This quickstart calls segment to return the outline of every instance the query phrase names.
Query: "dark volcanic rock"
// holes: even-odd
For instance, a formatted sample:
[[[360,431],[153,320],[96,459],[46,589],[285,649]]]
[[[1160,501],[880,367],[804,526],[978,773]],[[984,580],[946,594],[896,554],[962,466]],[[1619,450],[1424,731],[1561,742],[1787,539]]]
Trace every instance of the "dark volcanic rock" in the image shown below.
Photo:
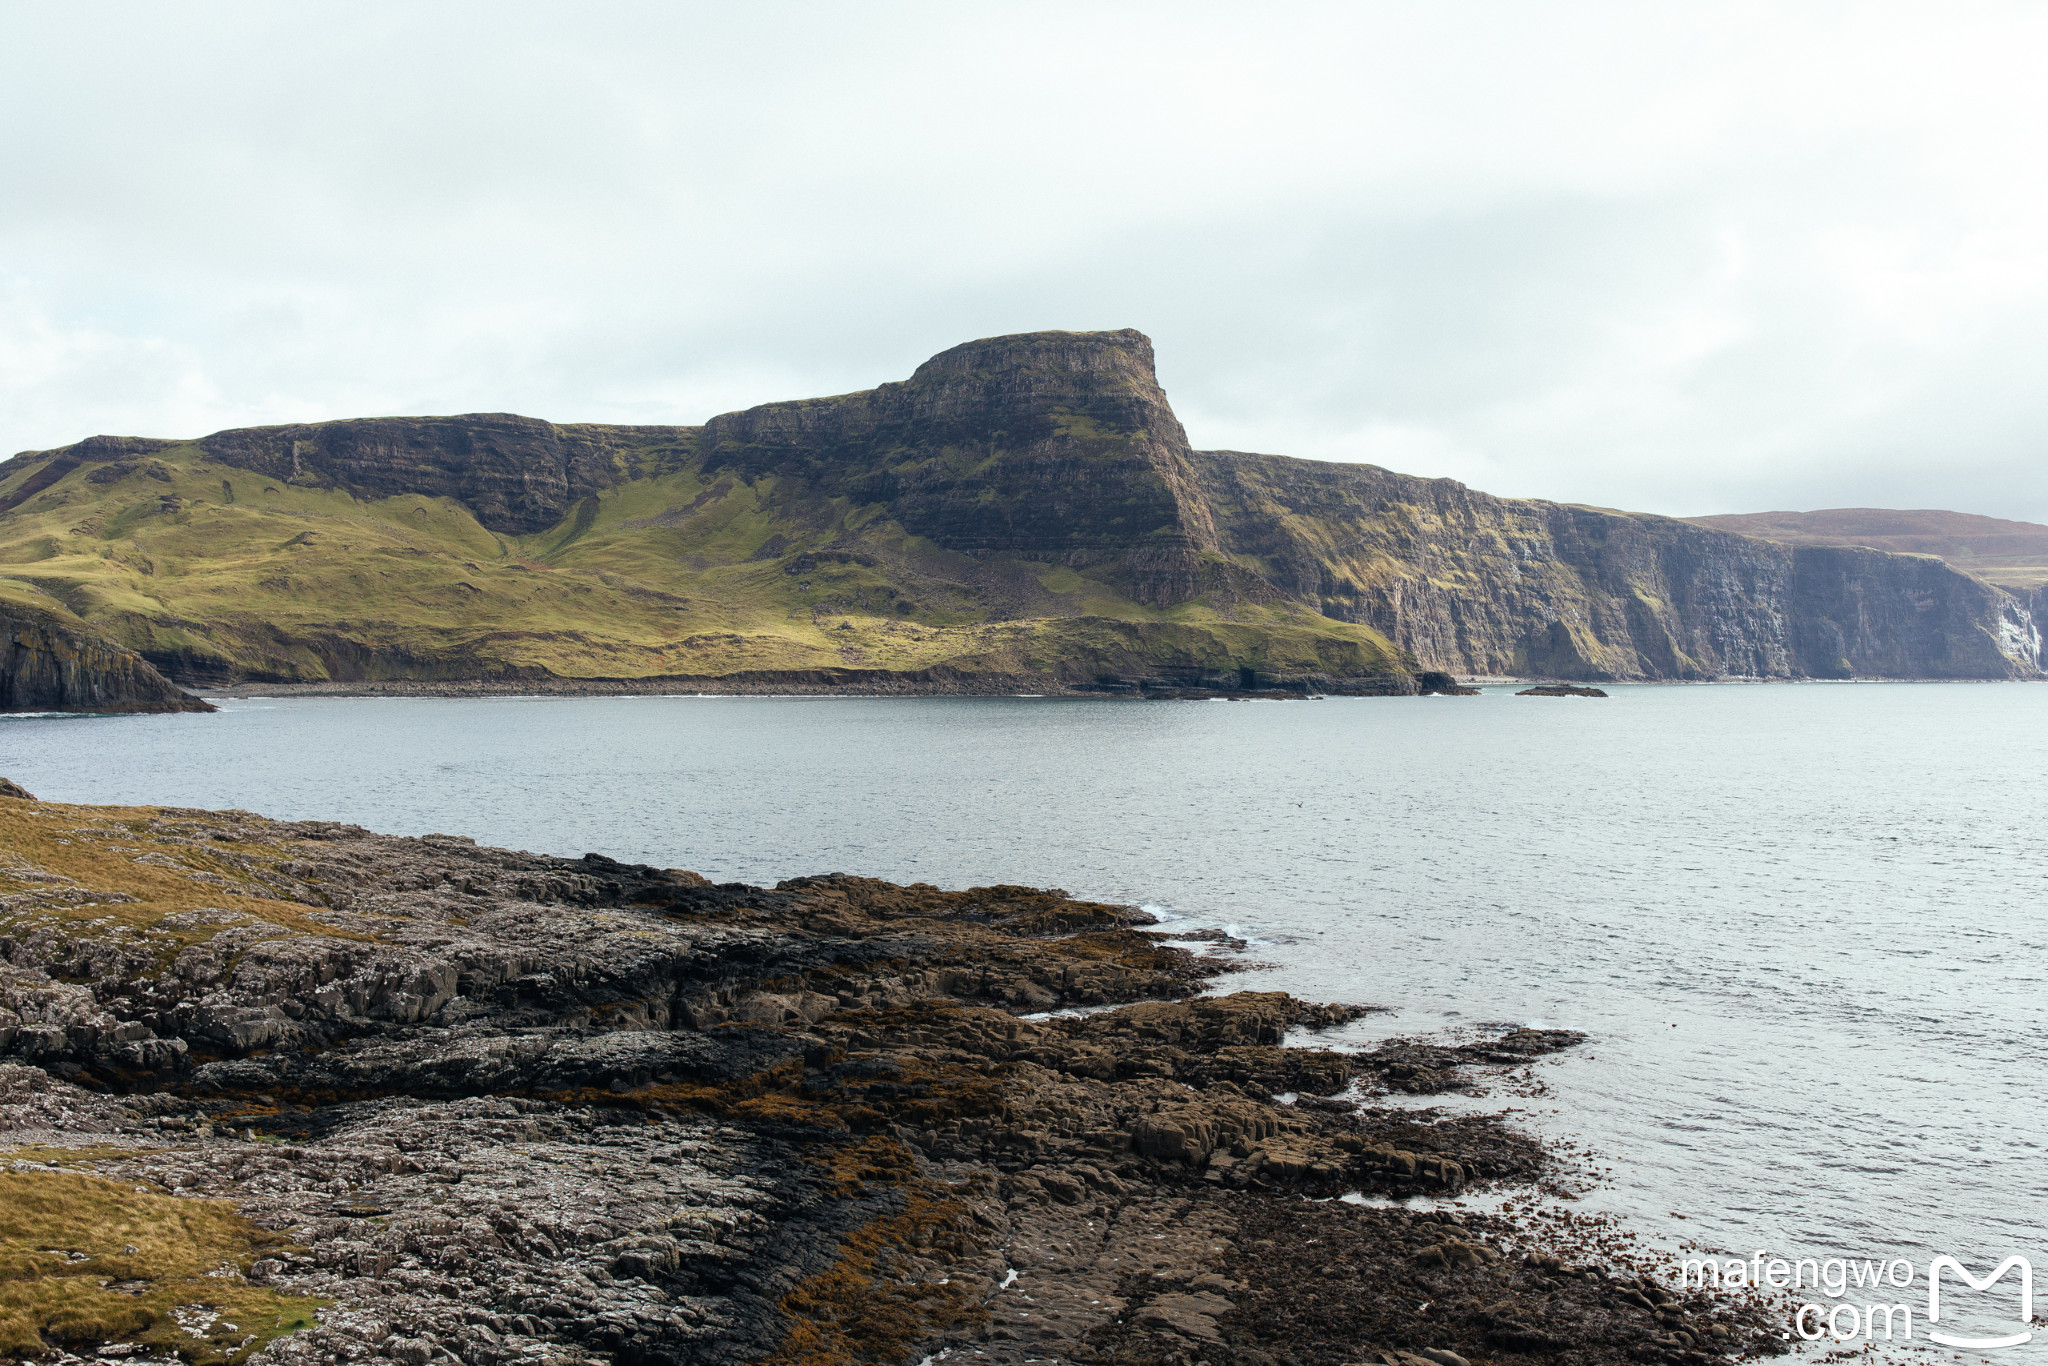
[[[1120,580],[1139,601],[1164,604],[1187,600],[1202,589],[1202,551],[1216,550],[1216,533],[1189,462],[1188,440],[1156,380],[1150,339],[1130,330],[1100,333],[1037,333],[975,341],[934,356],[907,381],[843,397],[771,404],[712,419],[702,432],[704,459],[751,477],[774,473],[862,502],[884,502],[907,530],[954,550],[1083,565],[1114,565]]]
[[[1342,1097],[1360,1070],[1393,1087],[1405,1066],[1433,1073],[1522,1066],[1579,1036],[1514,1029],[1451,1047],[1398,1040],[1363,1056],[1286,1042],[1360,1014],[1268,992],[1197,996],[1224,964],[1165,946],[1143,913],[1016,885],[952,891],[828,875],[757,888],[593,857],[571,860],[238,814],[39,805],[1,824],[0,973],[0,1127],[16,1145],[12,1175],[96,1173],[119,1190],[229,1199],[273,1236],[269,1254],[215,1273],[324,1304],[317,1324],[263,1345],[188,1343],[199,1366],[363,1361],[873,1364],[916,1361],[1348,1362],[1486,1345],[1489,1363],[1531,1366],[1564,1349],[1589,1366],[1641,1359],[1638,1265],[1611,1239],[1571,1240],[1555,1223],[1465,1222],[1321,1199],[1348,1191],[1435,1195],[1548,1180],[1543,1149],[1494,1118],[1364,1108]],[[1698,1304],[1657,1360],[1775,1349],[1760,1311]],[[111,1358],[129,1346],[50,1329],[49,1348]]]
[[[1479,695],[1479,688],[1459,685],[1453,675],[1440,671],[1422,671],[1415,676],[1419,692],[1430,695],[1469,696]]]
[[[341,488],[362,499],[412,493],[455,498],[467,504],[486,528],[507,533],[534,533],[558,523],[581,500],[627,477],[616,456],[617,429],[594,425],[564,426],[510,414],[473,414],[453,417],[379,418],[223,431],[198,443],[217,460],[285,481]],[[650,437],[688,444],[694,432],[686,428],[636,428],[636,444],[644,446]]]
[[[140,655],[97,638],[65,621],[57,611],[41,611],[16,604],[0,603],[0,711],[166,712],[215,710],[210,704],[183,691],[163,677]]]
[[[1420,479],[1368,465],[1327,463],[1236,452],[1194,452],[1193,465],[1225,550],[1258,559],[1269,582],[1334,618],[1371,625],[1428,670],[1586,680],[1828,677],[2035,678],[2045,669],[2039,616],[2033,604],[1933,559],[1865,550],[1784,545],[1669,518],[1491,496],[1448,479]]]
[[[34,796],[24,788],[10,780],[0,776],[0,797],[30,800],[35,800]]]
[[[1568,697],[1605,698],[1609,694],[1598,688],[1567,684],[1538,685],[1521,690],[1514,695],[1520,696],[1543,697]]]

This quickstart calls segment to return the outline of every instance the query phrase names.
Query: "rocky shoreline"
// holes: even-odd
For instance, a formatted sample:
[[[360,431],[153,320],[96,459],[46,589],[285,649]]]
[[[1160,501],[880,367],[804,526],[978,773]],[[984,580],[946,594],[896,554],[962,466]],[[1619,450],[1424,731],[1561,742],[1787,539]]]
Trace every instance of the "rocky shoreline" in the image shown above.
[[[1522,1366],[1708,1360],[1782,1349],[1772,1305],[1677,1297],[1625,1231],[1568,1213],[1569,1164],[1500,1120],[1380,1103],[1383,1098],[1527,1083],[1531,1066],[1580,1036],[1501,1026],[1459,1045],[1397,1040],[1360,1052],[1316,1046],[1316,1034],[1365,1012],[1256,991],[1207,994],[1229,963],[1172,941],[1143,912],[1018,885],[952,891],[833,875],[755,888],[590,856],[572,860],[234,812],[71,806],[14,797],[0,828],[0,1183],[0,1353],[213,1363],[710,1363],[1123,1362],[1186,1366]],[[1521,1213],[1452,1212],[1431,1199],[1485,1188],[1519,1193]]]
[[[531,677],[465,680],[404,679],[302,683],[247,682],[204,688],[209,698],[302,697],[723,696],[829,696],[852,697],[959,696],[1051,696],[1185,699],[1223,697],[1293,698],[1321,695],[1360,696],[1403,696],[1436,690],[1430,682],[1449,675],[1341,677],[1326,675],[1255,675],[1249,678],[1198,670],[1175,676],[1109,675],[1080,680],[1051,675],[947,675],[930,671],[900,672],[849,669],[707,676],[668,676],[644,678],[591,678]]]

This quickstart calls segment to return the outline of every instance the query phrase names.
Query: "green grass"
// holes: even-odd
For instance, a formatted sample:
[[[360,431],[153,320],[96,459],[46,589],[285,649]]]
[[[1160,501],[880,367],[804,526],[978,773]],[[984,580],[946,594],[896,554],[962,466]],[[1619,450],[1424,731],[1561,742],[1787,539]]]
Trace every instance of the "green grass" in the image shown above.
[[[969,558],[909,536],[880,508],[686,466],[635,479],[574,505],[559,525],[529,537],[494,534],[456,500],[411,495],[364,502],[338,490],[301,487],[212,460],[196,445],[158,452],[120,480],[94,484],[87,464],[0,519],[0,599],[60,606],[103,634],[192,672],[215,670],[286,680],[519,677],[622,678],[844,668],[898,671],[943,668],[967,674],[1138,672],[1162,664],[1356,672],[1386,668],[1394,654],[1372,630],[1327,619],[1297,604],[1199,600],[1164,609],[1140,605],[1091,572],[1053,564]],[[0,485],[5,494],[33,473],[27,469]],[[628,467],[657,469],[660,461],[628,457]],[[793,556],[841,551],[802,565]]]
[[[176,1352],[196,1366],[242,1361],[282,1334],[312,1325],[318,1301],[286,1296],[244,1280],[253,1262],[282,1241],[241,1217],[228,1202],[168,1196],[93,1176],[65,1172],[15,1171],[0,1173],[0,1353],[25,1357],[49,1356],[52,1345],[79,1348],[106,1341],[137,1341],[160,1353]]]

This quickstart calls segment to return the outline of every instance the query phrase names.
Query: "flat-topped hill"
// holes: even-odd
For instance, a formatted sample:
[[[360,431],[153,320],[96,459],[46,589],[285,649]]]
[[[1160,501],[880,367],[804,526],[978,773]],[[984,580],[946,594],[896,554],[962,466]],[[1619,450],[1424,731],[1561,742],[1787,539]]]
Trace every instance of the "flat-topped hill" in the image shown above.
[[[1793,544],[1867,547],[1899,553],[1932,555],[1992,583],[2028,593],[2048,585],[2048,526],[1949,511],[1848,508],[1798,512],[1785,511],[1690,518],[1696,524]]]

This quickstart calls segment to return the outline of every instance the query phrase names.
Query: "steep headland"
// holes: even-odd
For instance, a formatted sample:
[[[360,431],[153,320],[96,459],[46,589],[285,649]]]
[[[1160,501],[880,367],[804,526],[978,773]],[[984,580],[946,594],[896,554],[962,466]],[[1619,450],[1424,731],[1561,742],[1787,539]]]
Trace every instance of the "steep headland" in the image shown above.
[[[893,1364],[920,1360],[1427,1366],[1689,1362],[1780,1349],[1764,1305],[1674,1291],[1623,1230],[1561,1210],[1490,1216],[1301,1199],[1359,1192],[1398,1198],[1488,1188],[1558,1194],[1574,1173],[1499,1119],[1375,1103],[1505,1082],[1529,1095],[1531,1062],[1579,1041],[1573,1033],[1492,1027],[1457,1045],[1394,1040],[1362,1053],[1312,1046],[1313,1034],[1362,1013],[1266,992],[1200,995],[1227,964],[1171,944],[1141,912],[1016,885],[953,892],[830,875],[756,888],[590,856],[573,860],[228,812],[13,802],[0,834],[0,1350],[31,1357],[180,1354],[195,1366],[337,1362]]]
[[[158,712],[211,711],[215,708],[164,679],[150,663],[133,652],[98,637],[57,603],[38,604],[25,600],[18,587],[0,582],[0,711]]]
[[[1262,578],[1334,618],[1366,623],[1423,666],[1464,673],[1530,675],[1579,680],[1753,678],[1993,678],[2042,676],[2042,636],[2029,603],[1935,560],[1852,548],[1791,546],[1698,527],[1675,519],[1486,495],[1449,479],[1422,480],[1373,467],[1211,451],[1196,457],[1224,542],[1257,565]]]
[[[685,686],[968,690],[1273,686],[1409,693],[1418,672],[1626,679],[1851,677],[2033,678],[2044,671],[2035,603],[1935,560],[1849,546],[1788,544],[1666,518],[1506,498],[1367,466],[1192,449],[1155,376],[1149,340],[1127,332],[1031,334],[973,342],[934,356],[905,381],[850,395],[763,405],[692,427],[564,426],[512,415],[366,419],[225,432],[186,442],[105,437],[0,463],[0,572],[57,599],[91,629],[186,684],[445,681],[527,687],[594,679]]]

